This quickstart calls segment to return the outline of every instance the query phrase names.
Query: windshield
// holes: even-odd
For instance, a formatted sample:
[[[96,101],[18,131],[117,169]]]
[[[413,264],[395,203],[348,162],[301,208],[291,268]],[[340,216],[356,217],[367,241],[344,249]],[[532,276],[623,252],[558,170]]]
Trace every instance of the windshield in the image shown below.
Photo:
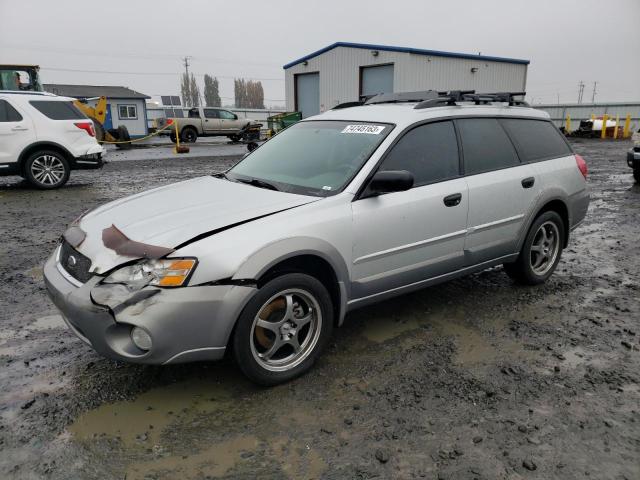
[[[392,129],[392,125],[347,121],[310,121],[298,123],[281,132],[250,154],[226,174],[231,180],[248,181],[255,180],[269,183],[279,190],[308,195],[327,196],[337,193],[349,182]]]

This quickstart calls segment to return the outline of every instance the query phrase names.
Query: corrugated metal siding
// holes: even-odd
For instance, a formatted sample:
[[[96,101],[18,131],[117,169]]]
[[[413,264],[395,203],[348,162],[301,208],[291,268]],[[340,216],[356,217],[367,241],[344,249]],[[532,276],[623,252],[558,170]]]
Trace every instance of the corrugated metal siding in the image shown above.
[[[614,117],[619,114],[621,126],[623,125],[627,114],[631,114],[631,119],[632,131],[637,131],[640,126],[640,102],[618,102],[614,103],[578,104],[556,104],[534,105],[535,108],[546,111],[557,126],[561,127],[565,126],[567,114],[571,119],[571,130],[577,129],[581,120],[590,119],[592,114],[599,116],[606,114]]]
[[[357,100],[359,95],[359,84],[360,66],[394,63],[394,90],[398,92],[434,89],[438,90],[461,89],[475,89],[479,91],[520,91],[525,89],[527,65],[488,61],[483,59],[475,60],[419,55],[399,52],[379,51],[378,56],[373,56],[370,50],[339,47],[308,60],[308,65],[297,64],[285,71],[286,108],[290,111],[295,109],[294,86],[294,75],[300,73],[320,72],[320,110],[325,111],[340,103]],[[478,68],[477,73],[471,73],[471,68]]]

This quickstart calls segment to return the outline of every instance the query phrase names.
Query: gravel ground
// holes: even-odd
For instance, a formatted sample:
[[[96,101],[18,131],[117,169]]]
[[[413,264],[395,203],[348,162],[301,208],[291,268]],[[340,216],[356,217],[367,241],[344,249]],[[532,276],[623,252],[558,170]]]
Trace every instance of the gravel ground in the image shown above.
[[[112,162],[100,172],[74,172],[67,188],[49,192],[34,191],[15,179],[5,178],[0,185],[0,276],[0,477],[11,479],[273,478],[278,479],[426,478],[433,479],[640,479],[640,187],[634,184],[624,161],[628,142],[575,141],[575,149],[589,162],[592,202],[586,221],[577,229],[556,273],[543,287],[514,286],[499,267],[351,313],[312,372],[276,389],[260,389],[248,383],[232,362],[156,367],[128,365],[102,359],[68,332],[44,291],[41,267],[67,223],[88,208],[151,187],[219,170],[239,157]]]

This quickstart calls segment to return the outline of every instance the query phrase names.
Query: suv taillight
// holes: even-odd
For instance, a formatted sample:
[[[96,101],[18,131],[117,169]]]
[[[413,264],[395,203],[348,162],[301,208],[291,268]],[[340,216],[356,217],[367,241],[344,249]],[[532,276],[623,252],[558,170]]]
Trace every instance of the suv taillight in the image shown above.
[[[587,165],[585,161],[581,156],[576,154],[575,157],[577,166],[586,181],[588,170]]]
[[[85,130],[91,137],[95,137],[95,131],[94,126],[92,122],[78,122],[73,124],[80,129]]]

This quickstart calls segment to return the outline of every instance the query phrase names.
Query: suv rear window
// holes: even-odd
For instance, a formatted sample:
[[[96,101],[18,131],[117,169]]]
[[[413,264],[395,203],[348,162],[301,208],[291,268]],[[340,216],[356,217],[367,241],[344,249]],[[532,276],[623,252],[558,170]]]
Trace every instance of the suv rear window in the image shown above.
[[[461,137],[465,169],[465,174],[470,175],[515,166],[520,163],[514,147],[505,131],[496,118],[457,119]]]
[[[500,120],[516,145],[520,158],[525,162],[537,161],[571,155],[571,151],[565,140],[562,138],[561,134],[549,121],[526,119],[505,119]]]
[[[36,109],[49,118],[55,120],[67,120],[86,119],[86,116],[70,102],[64,101],[40,100],[35,100],[28,102]]]
[[[0,122],[17,122],[22,120],[22,116],[17,112],[13,106],[9,104],[6,100],[0,100]]]

